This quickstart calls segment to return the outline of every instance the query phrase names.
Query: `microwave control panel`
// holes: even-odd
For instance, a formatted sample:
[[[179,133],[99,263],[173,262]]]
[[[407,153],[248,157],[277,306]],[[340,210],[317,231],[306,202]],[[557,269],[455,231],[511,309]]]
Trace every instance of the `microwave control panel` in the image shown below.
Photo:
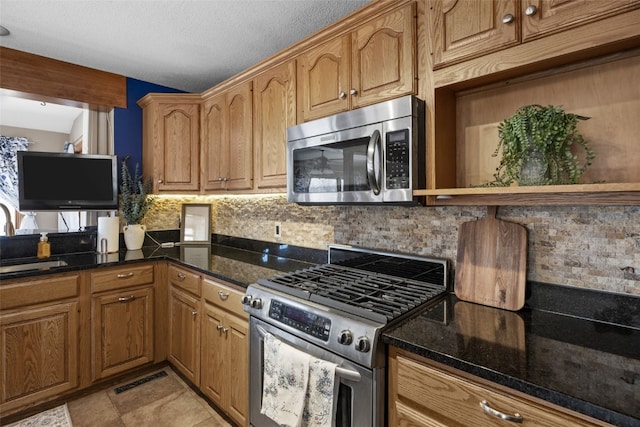
[[[386,133],[386,147],[385,151],[386,157],[386,166],[385,170],[386,178],[386,189],[410,189],[410,140],[409,129],[403,129]]]

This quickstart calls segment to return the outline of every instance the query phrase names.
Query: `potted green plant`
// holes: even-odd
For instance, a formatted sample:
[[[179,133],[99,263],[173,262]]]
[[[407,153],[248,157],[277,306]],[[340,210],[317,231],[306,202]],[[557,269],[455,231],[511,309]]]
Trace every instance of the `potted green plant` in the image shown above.
[[[151,188],[151,180],[144,181],[139,170],[139,164],[136,164],[134,173],[132,176],[127,165],[129,155],[123,159],[121,168],[120,203],[121,214],[127,224],[123,227],[125,243],[128,250],[138,250],[142,248],[146,231],[146,226],[142,222],[146,214],[154,202],[155,198],[150,194]]]
[[[590,119],[587,117],[565,112],[561,106],[543,106],[535,104],[521,107],[510,117],[498,125],[499,144],[492,156],[497,156],[502,150],[502,158],[494,176],[496,180],[488,185],[508,186],[515,182],[521,185],[546,185],[577,184],[580,178],[595,157],[595,153],[577,129],[578,121]],[[581,147],[585,153],[578,155],[573,146]]]

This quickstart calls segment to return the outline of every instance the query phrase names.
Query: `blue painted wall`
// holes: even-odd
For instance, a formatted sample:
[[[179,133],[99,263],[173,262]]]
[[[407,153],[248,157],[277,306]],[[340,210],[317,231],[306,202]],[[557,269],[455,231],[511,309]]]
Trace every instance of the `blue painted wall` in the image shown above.
[[[183,91],[131,78],[127,78],[127,108],[114,108],[114,151],[119,160],[130,155],[129,166],[132,174],[136,163],[142,165],[142,109],[137,105],[137,101],[148,93],[183,93]]]

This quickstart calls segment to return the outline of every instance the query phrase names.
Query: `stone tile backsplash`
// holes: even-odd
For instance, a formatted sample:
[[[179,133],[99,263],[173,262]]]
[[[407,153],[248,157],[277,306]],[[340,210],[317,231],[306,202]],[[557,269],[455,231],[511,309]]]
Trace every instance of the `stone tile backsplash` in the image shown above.
[[[145,222],[150,230],[177,228],[182,203],[212,203],[212,232],[219,234],[326,250],[327,244],[336,243],[447,258],[451,260],[454,267],[457,254],[457,236],[459,224],[486,216],[486,207],[315,206],[304,206],[288,203],[283,195],[226,197],[216,196],[160,196]],[[640,295],[640,206],[506,206],[498,208],[497,217],[504,220],[522,224],[528,229],[528,263],[527,280]],[[274,232],[276,222],[282,225],[282,236],[276,239]]]

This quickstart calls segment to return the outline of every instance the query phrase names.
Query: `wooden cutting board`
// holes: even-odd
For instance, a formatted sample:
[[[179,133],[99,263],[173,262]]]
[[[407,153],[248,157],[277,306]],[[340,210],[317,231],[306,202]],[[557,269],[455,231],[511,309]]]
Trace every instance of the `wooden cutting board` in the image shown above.
[[[487,218],[463,223],[459,229],[457,258],[454,291],[457,297],[462,300],[514,311],[521,309],[524,305],[526,276],[527,234],[525,226],[496,219],[496,206],[488,206],[487,211]]]

